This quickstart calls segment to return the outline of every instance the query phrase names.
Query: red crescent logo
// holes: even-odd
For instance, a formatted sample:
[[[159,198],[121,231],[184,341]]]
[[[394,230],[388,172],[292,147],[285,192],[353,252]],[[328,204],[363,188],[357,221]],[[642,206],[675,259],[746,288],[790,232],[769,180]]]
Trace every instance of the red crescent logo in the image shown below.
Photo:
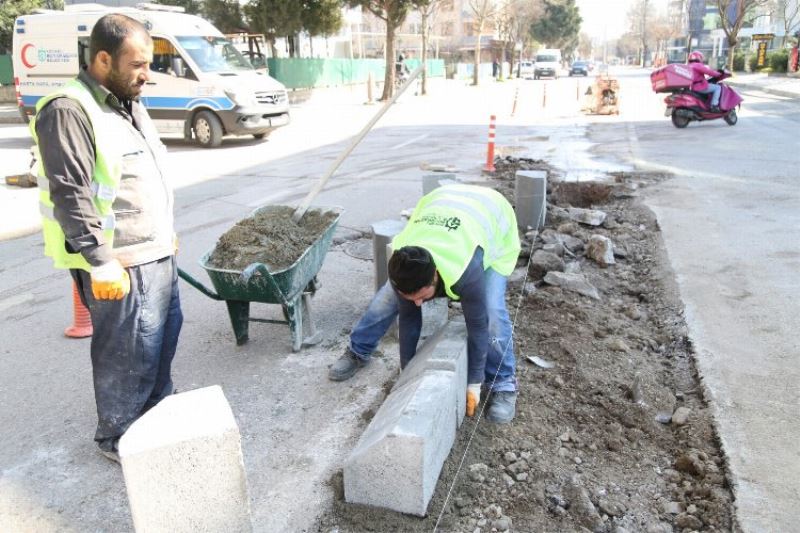
[[[21,53],[21,60],[25,67],[29,68],[34,68],[36,65],[36,63],[29,63],[26,57],[27,50],[34,47],[35,46],[31,44],[27,44],[22,48]]]

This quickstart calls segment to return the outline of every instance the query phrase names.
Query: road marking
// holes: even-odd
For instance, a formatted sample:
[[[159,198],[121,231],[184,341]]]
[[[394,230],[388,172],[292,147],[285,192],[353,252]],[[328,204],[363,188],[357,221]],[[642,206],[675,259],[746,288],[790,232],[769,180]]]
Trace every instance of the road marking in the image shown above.
[[[13,296],[0,301],[0,312],[3,312],[8,309],[21,304],[27,303],[36,299],[32,293],[26,293]]]
[[[391,148],[392,150],[399,149],[426,138],[431,134],[427,133],[426,133],[402,143],[395,146]]]

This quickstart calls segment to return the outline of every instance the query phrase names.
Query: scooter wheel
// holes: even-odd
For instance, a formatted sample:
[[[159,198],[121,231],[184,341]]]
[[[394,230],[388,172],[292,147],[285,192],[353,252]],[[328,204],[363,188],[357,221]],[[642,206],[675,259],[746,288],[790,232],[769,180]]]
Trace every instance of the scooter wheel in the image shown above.
[[[690,121],[690,118],[678,114],[677,110],[674,110],[671,116],[672,124],[677,128],[681,129],[687,127]]]
[[[728,125],[733,126],[737,124],[738,120],[738,116],[735,109],[732,109],[723,117],[725,121]]]

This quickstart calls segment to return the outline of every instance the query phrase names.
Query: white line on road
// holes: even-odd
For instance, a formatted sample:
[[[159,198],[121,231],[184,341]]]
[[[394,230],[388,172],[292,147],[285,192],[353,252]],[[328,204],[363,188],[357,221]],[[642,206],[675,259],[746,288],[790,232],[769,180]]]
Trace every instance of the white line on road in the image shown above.
[[[427,133],[426,133],[397,145],[391,148],[393,150],[405,147],[415,142],[422,140],[426,138],[431,134]]]

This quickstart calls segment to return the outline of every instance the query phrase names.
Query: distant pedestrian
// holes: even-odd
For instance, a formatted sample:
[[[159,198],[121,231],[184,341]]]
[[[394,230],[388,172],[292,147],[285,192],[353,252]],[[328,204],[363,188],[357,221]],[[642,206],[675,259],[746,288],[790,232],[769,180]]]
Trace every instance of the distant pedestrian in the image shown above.
[[[172,190],[163,168],[165,149],[148,114],[138,101],[153,58],[153,42],[143,24],[118,13],[99,18],[90,35],[90,63],[77,77],[38,102],[31,129],[40,153],[39,181],[45,254],[52,257],[56,268],[69,269],[90,312],[94,331],[90,348],[98,423],[95,439],[103,455],[118,462],[117,444],[121,435],[141,415],[173,392],[171,366],[183,320],[178,292]]]

